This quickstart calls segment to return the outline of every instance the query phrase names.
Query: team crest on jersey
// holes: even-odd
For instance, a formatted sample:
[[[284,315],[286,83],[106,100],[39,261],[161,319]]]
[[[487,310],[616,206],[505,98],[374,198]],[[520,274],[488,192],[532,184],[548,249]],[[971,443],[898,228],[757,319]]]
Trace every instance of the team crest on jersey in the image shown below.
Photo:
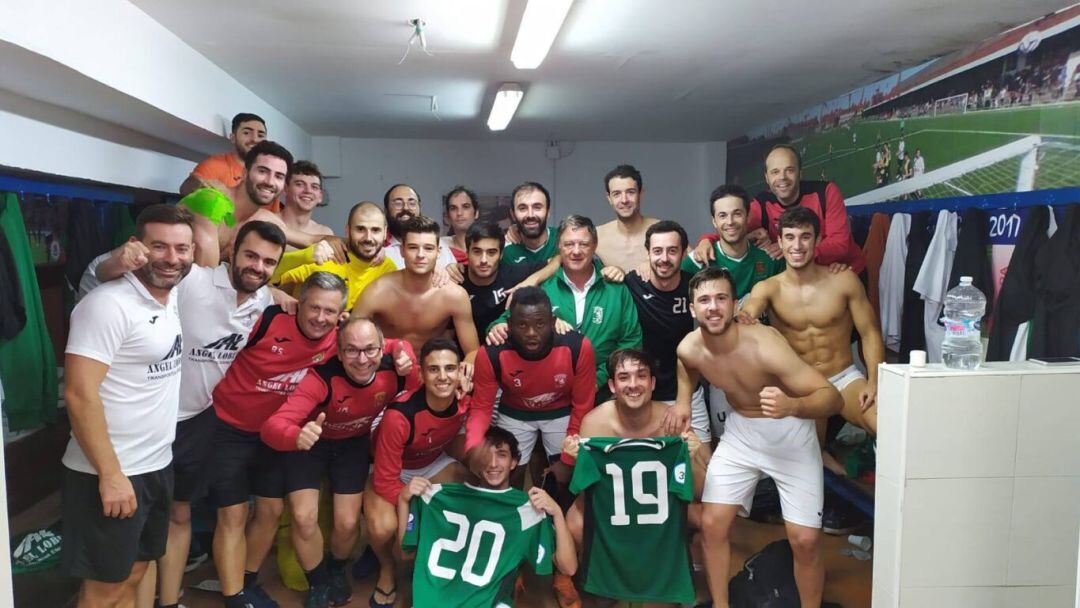
[[[676,465],[673,470],[675,481],[680,484],[685,483],[686,475],[686,463],[681,463]]]
[[[316,364],[320,362],[324,359],[324,354],[322,353],[318,353],[312,357],[312,364]]]
[[[764,262],[758,260],[755,264],[755,274],[761,275],[765,273],[765,267]]]
[[[374,396],[374,401],[376,406],[381,406],[385,403],[387,394],[385,391],[379,391]]]
[[[593,324],[601,324],[603,321],[604,311],[603,307],[598,306],[594,306],[592,313],[592,320]]]
[[[562,373],[554,375],[554,382],[556,386],[561,387],[565,386],[567,379],[567,375]]]

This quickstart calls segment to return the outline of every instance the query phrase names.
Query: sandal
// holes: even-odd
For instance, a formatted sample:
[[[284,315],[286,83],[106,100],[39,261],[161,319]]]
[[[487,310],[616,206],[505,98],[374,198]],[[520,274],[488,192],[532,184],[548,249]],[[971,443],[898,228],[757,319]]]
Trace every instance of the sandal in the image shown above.
[[[396,602],[396,586],[389,591],[385,591],[376,585],[373,593],[369,600],[369,608],[393,608]],[[390,601],[383,603],[376,601],[375,594],[381,594],[385,597],[394,597]]]

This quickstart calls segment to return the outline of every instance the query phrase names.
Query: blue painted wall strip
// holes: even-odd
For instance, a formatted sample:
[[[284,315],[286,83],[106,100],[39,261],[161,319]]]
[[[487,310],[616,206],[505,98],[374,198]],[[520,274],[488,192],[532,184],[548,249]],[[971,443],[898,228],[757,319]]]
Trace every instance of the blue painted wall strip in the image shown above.
[[[57,183],[45,181],[26,179],[0,175],[0,191],[58,196],[73,198],[81,198],[99,201],[115,202],[131,204],[135,201],[133,195],[115,190],[99,187]]]
[[[888,214],[943,210],[958,211],[972,207],[984,209],[1005,209],[1046,205],[1063,205],[1080,202],[1080,187],[1074,188],[1050,189],[1025,192],[1018,192],[933,199],[892,201],[847,207],[848,215],[862,215],[880,212]]]

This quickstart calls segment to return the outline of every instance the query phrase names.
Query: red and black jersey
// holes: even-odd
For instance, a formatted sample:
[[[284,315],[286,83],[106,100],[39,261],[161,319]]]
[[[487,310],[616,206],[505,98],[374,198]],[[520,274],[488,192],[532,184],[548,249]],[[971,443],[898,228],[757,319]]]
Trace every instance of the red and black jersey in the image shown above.
[[[498,346],[482,346],[476,355],[473,380],[473,413],[468,423],[469,437],[482,436],[491,420],[491,414],[498,389],[503,389],[498,409],[501,414],[521,420],[544,420],[570,416],[567,435],[576,434],[585,415],[592,409],[596,392],[596,367],[594,350],[589,340],[578,332],[572,331],[562,335],[554,334],[551,351],[533,360],[516,351],[510,339]]]
[[[815,248],[815,261],[819,264],[827,265],[837,262],[848,264],[857,275],[865,269],[865,259],[861,249],[852,236],[843,196],[834,181],[799,181],[799,200],[797,204],[811,210],[819,217],[821,239]],[[760,193],[751,201],[745,229],[749,232],[765,226],[771,240],[778,241],[777,220],[787,208],[771,192],[767,190]],[[720,238],[716,233],[704,236],[714,242]]]
[[[257,433],[269,416],[275,412],[306,375],[309,367],[325,361],[336,353],[336,327],[318,340],[308,339],[300,330],[296,317],[286,313],[278,305],[267,307],[255,325],[245,345],[213,392],[213,404],[218,418],[230,425],[244,431]]]
[[[313,420],[321,413],[326,414],[320,439],[343,439],[368,434],[376,417],[403,392],[413,392],[420,387],[419,367],[411,347],[407,341],[387,339],[384,348],[384,353],[372,379],[364,384],[356,382],[349,377],[340,359],[336,356],[324,363],[311,369],[284,403],[262,426],[261,437],[266,444],[280,451],[295,450],[297,438],[306,422]],[[398,376],[392,354],[399,342],[415,364],[407,376]]]
[[[400,491],[404,486],[400,480],[401,469],[418,469],[433,463],[459,433],[469,413],[471,399],[467,397],[454,401],[445,411],[437,412],[428,407],[426,400],[426,392],[421,389],[386,408],[381,421],[374,433],[374,487],[377,493],[388,501],[395,504]]]

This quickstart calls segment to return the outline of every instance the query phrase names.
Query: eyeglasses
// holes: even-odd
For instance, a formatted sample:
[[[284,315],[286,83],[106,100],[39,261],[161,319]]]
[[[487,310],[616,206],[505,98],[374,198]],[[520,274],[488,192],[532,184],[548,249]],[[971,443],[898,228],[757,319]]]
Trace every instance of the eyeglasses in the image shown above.
[[[363,354],[369,359],[374,358],[382,351],[382,345],[373,345],[362,349],[352,346],[348,346],[342,349],[342,354],[348,358],[356,358]]]
[[[389,208],[395,210],[399,210],[406,207],[418,209],[419,205],[418,201],[414,200],[403,201],[398,199],[399,200],[393,200],[389,202]]]

